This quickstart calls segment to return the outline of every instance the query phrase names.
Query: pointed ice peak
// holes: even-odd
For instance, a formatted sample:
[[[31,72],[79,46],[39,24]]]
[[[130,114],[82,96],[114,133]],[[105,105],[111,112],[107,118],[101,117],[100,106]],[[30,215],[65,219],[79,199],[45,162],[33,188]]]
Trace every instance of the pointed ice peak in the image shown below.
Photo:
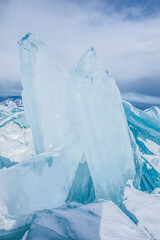
[[[97,55],[95,49],[92,47],[91,47],[86,51],[85,55],[87,56],[96,57]]]
[[[92,47],[90,48],[89,48],[81,58],[78,64],[77,70],[80,71],[81,71],[88,74],[89,73],[97,71],[97,69],[100,69],[104,71],[102,64],[98,57],[94,48]]]
[[[23,36],[21,40],[23,41],[27,39],[32,35],[34,34],[31,33],[26,34],[24,37]]]
[[[149,114],[151,116],[155,118],[160,119],[160,108],[156,106],[154,106],[150,108],[145,110],[145,112]]]
[[[29,50],[31,48],[36,48],[40,47],[40,45],[44,44],[38,37],[31,33],[26,34],[23,38],[22,38],[18,41],[18,45],[22,47],[26,50]]]
[[[81,58],[79,63],[82,62],[90,61],[91,62],[92,61],[93,62],[97,60],[97,55],[95,49],[92,47],[90,47],[84,54]]]

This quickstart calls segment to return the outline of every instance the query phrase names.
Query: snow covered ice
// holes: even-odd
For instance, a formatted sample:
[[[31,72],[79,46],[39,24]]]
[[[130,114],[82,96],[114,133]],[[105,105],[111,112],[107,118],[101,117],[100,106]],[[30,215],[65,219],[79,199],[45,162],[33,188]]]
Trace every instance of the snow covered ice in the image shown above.
[[[133,240],[146,240],[148,239],[145,235],[117,206],[110,201],[102,201],[104,202],[95,203],[84,205],[70,206],[69,208],[65,207],[61,209],[57,209],[50,211],[44,211],[37,214],[36,215],[30,229],[24,238],[25,240],[34,239],[42,240],[44,239],[58,239],[95,240]],[[58,224],[62,220],[63,225]]]
[[[160,189],[156,188],[151,194],[146,193],[146,192],[139,191],[132,186],[132,183],[130,187],[129,185],[125,190],[124,197],[124,203],[128,210],[133,213],[135,217],[136,217],[138,222],[137,224],[140,229],[151,239],[155,239],[159,240],[160,238],[159,218],[160,214]]]
[[[155,188],[160,187],[160,160],[159,162],[160,156],[160,119],[158,118],[158,114],[160,110],[158,107],[143,111],[137,109],[130,104],[124,101],[123,104],[124,108],[127,118],[128,124],[132,133],[133,134],[136,141],[136,145],[139,149],[140,156],[142,161],[142,173],[140,186],[141,190],[145,191],[152,192]],[[138,155],[135,156],[138,158]]]

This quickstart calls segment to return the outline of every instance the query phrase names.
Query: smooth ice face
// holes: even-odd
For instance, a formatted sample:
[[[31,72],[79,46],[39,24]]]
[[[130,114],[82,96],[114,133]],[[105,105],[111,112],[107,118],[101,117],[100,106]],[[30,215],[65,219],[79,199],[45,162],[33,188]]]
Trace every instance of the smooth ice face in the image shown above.
[[[55,153],[51,152],[39,155],[22,163],[16,165],[7,169],[3,168],[0,172],[0,203],[4,203],[9,215],[14,216],[19,216],[32,213],[36,210],[40,210],[52,208],[59,207],[64,204],[68,194],[74,175],[74,169],[77,169],[77,163],[74,159],[79,159],[80,154],[78,146],[74,146],[74,149],[67,148],[63,149],[59,152]]]
[[[83,56],[80,60],[78,65],[71,77],[70,84],[71,104],[77,127],[77,130],[79,134],[81,143],[86,157],[95,188],[96,198],[104,198],[108,197],[114,201],[118,202],[121,198],[125,184],[128,179],[133,179],[135,174],[134,160],[128,132],[128,128],[119,91],[112,77],[102,69],[103,67],[96,54],[93,48],[90,48]]]
[[[26,112],[26,116],[33,133],[35,147],[36,153],[41,153],[49,150],[69,143],[70,134],[71,134],[72,123],[69,112],[67,91],[69,75],[67,71],[61,66],[57,59],[54,55],[49,47],[39,39],[32,34],[28,34],[18,42],[20,59],[21,65],[21,80],[23,88],[23,99]]]
[[[87,162],[82,162],[84,163],[79,163],[78,169],[77,169],[74,180],[72,184],[71,188],[66,201],[69,202],[78,202],[84,204],[90,203],[94,201],[95,199],[95,191],[93,183],[92,178],[89,171]]]

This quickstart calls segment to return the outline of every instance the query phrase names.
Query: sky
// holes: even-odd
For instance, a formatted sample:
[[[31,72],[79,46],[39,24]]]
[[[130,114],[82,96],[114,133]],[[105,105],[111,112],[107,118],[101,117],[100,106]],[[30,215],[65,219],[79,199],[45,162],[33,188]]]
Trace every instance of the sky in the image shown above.
[[[20,80],[19,59],[17,41],[29,32],[33,33],[47,43],[66,69],[73,71],[81,57],[87,49],[93,46],[101,59],[105,70],[111,72],[123,96],[127,99],[133,98],[136,101],[143,101],[154,104],[160,104],[160,0],[0,0],[0,94],[5,93],[20,94],[21,88]]]

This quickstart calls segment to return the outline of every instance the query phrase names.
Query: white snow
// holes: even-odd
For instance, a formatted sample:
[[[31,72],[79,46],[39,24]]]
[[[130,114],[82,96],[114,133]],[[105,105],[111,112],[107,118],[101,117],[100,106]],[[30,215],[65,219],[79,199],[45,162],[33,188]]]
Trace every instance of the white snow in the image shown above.
[[[142,138],[138,137],[138,140],[144,143],[145,145],[154,155],[144,154],[142,154],[145,158],[154,168],[154,169],[160,173],[160,145],[159,145],[156,143],[148,139],[144,140]]]
[[[155,106],[153,107],[152,107],[149,109],[145,110],[145,112],[151,116],[151,117],[156,118],[159,120],[160,120],[160,108],[159,108]]]
[[[145,145],[149,150],[150,151],[156,155],[160,157],[160,145],[159,145],[152,141],[148,139],[144,140],[142,138],[138,137],[138,140],[144,143]]]
[[[22,128],[13,122],[11,121],[2,127],[0,127],[0,156],[6,157],[7,158],[14,162],[22,162],[22,161],[35,155],[35,153],[33,143],[32,134],[31,129],[27,128]]]
[[[136,190],[135,188],[131,186],[131,187],[126,187],[124,196],[125,200],[124,202],[126,207],[130,211],[134,214],[138,221],[138,227],[152,239],[160,240],[160,226],[159,228],[160,222],[159,223],[160,213],[160,191],[156,190],[151,194]]]

